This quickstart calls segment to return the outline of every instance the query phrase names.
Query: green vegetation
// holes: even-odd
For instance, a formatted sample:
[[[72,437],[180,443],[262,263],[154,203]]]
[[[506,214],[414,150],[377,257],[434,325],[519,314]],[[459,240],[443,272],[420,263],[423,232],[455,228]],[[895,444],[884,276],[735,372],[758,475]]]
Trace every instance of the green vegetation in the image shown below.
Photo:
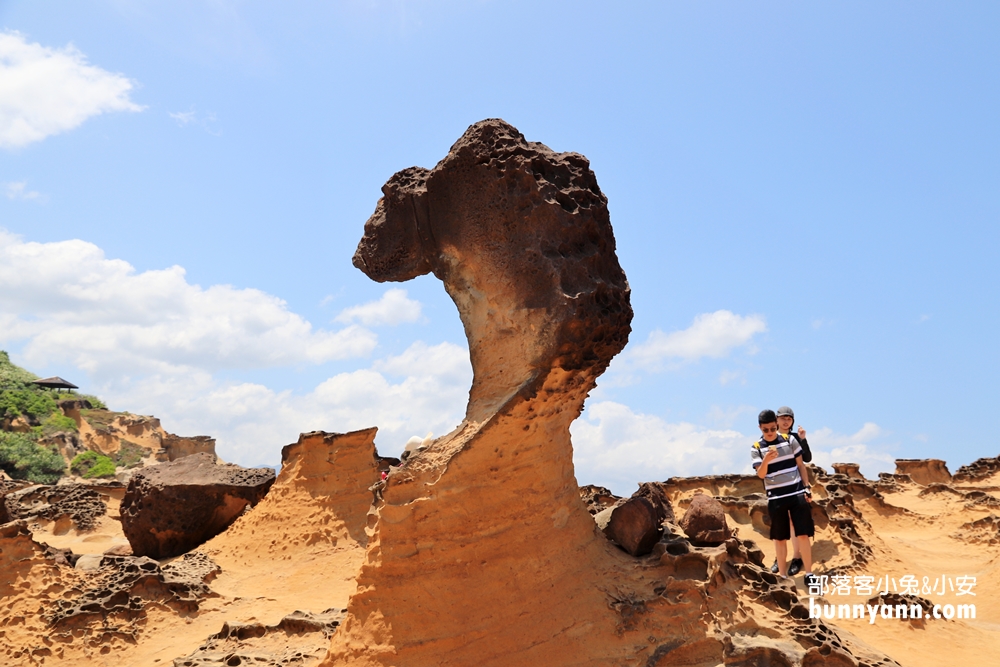
[[[57,403],[62,400],[87,400],[97,411],[106,409],[105,403],[95,396],[60,392],[31,384],[39,377],[12,363],[7,352],[0,350],[0,420],[7,424],[19,417],[26,419],[32,430],[27,433],[16,433],[0,430],[0,468],[13,478],[48,484],[54,483],[66,472],[65,460],[54,445],[45,444],[45,439],[61,432],[77,433],[78,428],[75,420],[63,414]],[[115,475],[115,462],[108,457],[92,453],[95,458],[82,464],[86,468],[82,474],[88,477],[106,477]],[[126,455],[129,461],[135,454],[130,453]]]
[[[7,352],[0,350],[0,390],[15,389],[23,389],[32,385],[28,384],[39,377],[11,363]]]
[[[50,436],[59,432],[77,432],[78,429],[75,421],[71,418],[64,415],[59,412],[56,412],[51,414],[43,420],[40,428],[44,436]]]
[[[85,394],[76,394],[75,398],[89,402],[93,409],[107,410],[106,404],[99,398],[93,395]]]
[[[109,457],[94,451],[87,451],[75,456],[70,465],[70,470],[73,474],[87,478],[111,477],[115,475],[116,469],[115,463]]]
[[[44,389],[21,389],[19,390],[0,390],[0,418],[5,417],[15,418],[22,415],[27,417],[31,420],[39,420],[53,413],[59,412],[53,395],[55,393]]]
[[[66,466],[63,458],[55,448],[38,444],[34,434],[13,433],[0,431],[0,468],[14,479],[22,479],[37,483],[50,484],[54,483],[64,474]]]
[[[119,443],[119,451],[115,454],[114,463],[118,466],[128,468],[136,467],[144,457],[148,454],[147,450],[136,444],[120,438]]]
[[[88,479],[97,478],[102,478],[113,477],[116,473],[116,467],[114,463],[109,457],[100,455],[93,467],[83,476]]]

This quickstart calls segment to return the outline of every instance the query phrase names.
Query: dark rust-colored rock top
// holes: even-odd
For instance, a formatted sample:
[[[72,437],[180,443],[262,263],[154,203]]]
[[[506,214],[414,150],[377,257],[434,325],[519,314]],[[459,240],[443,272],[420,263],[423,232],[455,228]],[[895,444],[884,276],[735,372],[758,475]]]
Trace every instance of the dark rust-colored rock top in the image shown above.
[[[497,118],[474,123],[432,170],[414,166],[396,173],[386,184],[352,262],[375,281],[404,281],[432,272],[442,281],[459,310],[469,342],[474,378],[467,415],[469,421],[482,421],[525,385],[554,367],[572,371],[587,370],[594,380],[627,342],[632,315],[628,283],[617,259],[607,202],[584,155],[555,152],[539,142],[528,142],[516,128]]]
[[[124,532],[135,555],[161,559],[183,554],[225,530],[247,507],[256,505],[265,495],[275,480],[275,472],[269,468],[244,468],[234,465],[216,464],[215,457],[207,453],[200,453],[137,471],[130,481],[121,504],[121,518]]]

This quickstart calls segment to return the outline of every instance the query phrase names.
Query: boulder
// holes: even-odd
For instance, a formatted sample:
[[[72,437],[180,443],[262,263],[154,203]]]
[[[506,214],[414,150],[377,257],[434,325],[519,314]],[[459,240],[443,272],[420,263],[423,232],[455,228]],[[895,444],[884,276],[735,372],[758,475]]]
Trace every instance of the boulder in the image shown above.
[[[724,509],[720,502],[713,497],[703,494],[699,494],[692,497],[690,504],[679,524],[694,545],[701,546],[717,545],[726,540],[731,536]]]
[[[663,484],[651,482],[640,483],[638,490],[632,496],[632,498],[644,498],[650,502],[656,513],[658,525],[666,522],[675,523],[675,517],[673,509]]]
[[[648,499],[641,497],[633,497],[597,514],[598,522],[606,536],[633,556],[641,556],[650,553],[662,534],[662,528],[656,509]]]
[[[627,500],[616,499],[609,502],[615,496],[601,494],[598,490],[608,491],[602,487],[580,487],[585,499],[591,498],[589,505],[595,506],[598,498],[607,503],[595,513],[595,519],[606,536],[633,556],[640,556],[650,553],[663,534],[664,530],[664,522],[674,522],[674,516],[671,504],[662,485],[655,483],[643,483],[636,492]]]
[[[247,508],[256,505],[266,494],[275,480],[275,471],[269,468],[245,468],[229,464],[217,465],[213,454],[197,453],[174,461],[137,470],[130,480],[121,504],[121,517],[123,529],[135,555],[161,559],[186,553],[223,531]]]

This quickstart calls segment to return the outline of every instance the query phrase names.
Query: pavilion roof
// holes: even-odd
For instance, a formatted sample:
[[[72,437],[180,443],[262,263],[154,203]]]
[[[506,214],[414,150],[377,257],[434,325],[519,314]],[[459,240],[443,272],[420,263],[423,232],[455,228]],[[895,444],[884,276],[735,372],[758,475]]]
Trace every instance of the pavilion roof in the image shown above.
[[[49,388],[72,389],[77,389],[78,387],[62,378],[57,376],[32,381],[33,384]]]

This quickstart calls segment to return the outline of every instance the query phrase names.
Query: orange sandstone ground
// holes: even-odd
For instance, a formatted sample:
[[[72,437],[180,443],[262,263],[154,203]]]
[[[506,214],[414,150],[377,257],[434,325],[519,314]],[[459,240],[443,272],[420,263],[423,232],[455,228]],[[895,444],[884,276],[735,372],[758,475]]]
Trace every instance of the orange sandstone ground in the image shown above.
[[[148,598],[141,617],[129,619],[121,614],[98,615],[52,628],[42,616],[52,601],[86,591],[101,572],[74,569],[46,557],[40,543],[71,549],[77,554],[96,554],[126,543],[115,517],[115,490],[109,495],[108,512],[93,530],[82,531],[53,522],[6,525],[0,532],[0,663],[7,665],[180,665],[224,625],[275,626],[296,610],[316,613],[347,608],[366,556],[368,520],[372,497],[368,487],[377,480],[371,430],[343,436],[308,434],[287,450],[285,465],[270,495],[228,530],[199,549],[222,569],[208,584],[211,591],[194,611],[181,608],[153,590],[131,592]],[[930,603],[976,603],[976,619],[914,621],[883,619],[824,620],[846,642],[872,649],[905,666],[956,664],[1000,665],[992,647],[1000,645],[1000,467],[991,459],[995,470],[919,484],[908,475],[884,476],[878,482],[818,474],[813,487],[818,506],[845,490],[852,500],[828,511],[834,516],[852,516],[855,532],[848,541],[833,522],[817,521],[817,571],[863,576],[976,577],[975,596],[922,594]],[[605,654],[608,648],[647,644],[649,631],[670,633],[679,606],[705,604],[688,599],[716,565],[724,548],[695,550],[709,555],[683,564],[668,555],[631,558],[593,529],[593,540],[576,548],[597,553],[593,580],[601,584],[557,600],[539,588],[518,591],[525,607],[546,605],[553,618],[585,616],[558,608],[564,604],[611,610],[608,627],[560,628],[589,650]],[[774,556],[757,511],[735,502],[745,494],[759,492],[753,477],[727,476],[668,480],[664,485],[679,516],[695,492],[721,497],[738,538],[752,540],[763,552],[766,567]],[[259,664],[318,665],[332,640],[322,633],[275,632],[225,641],[214,658],[209,650],[195,664],[224,664],[234,656],[263,658]],[[754,599],[753,589],[731,581],[721,588],[737,592],[733,599],[710,610],[712,615],[735,618],[733,638],[750,646],[786,647],[794,641],[790,611]],[[671,660],[649,662],[649,657],[631,664],[722,665],[715,639],[705,638]],[[470,590],[467,613],[507,614],[491,605],[492,591]],[[434,609],[434,588],[425,590],[428,628],[449,610]],[[830,604],[865,603],[870,596],[828,594],[821,600]],[[648,599],[629,598],[627,591],[680,589],[681,597],[650,595]],[[495,636],[471,631],[465,641],[504,645],[503,632]],[[455,563],[446,574],[459,580],[471,563]],[[417,570],[428,561],[417,551],[407,559]],[[807,606],[808,594],[799,575],[797,596]],[[517,586],[518,572],[496,584]],[[555,516],[551,538],[558,538]],[[720,619],[700,618],[706,626]],[[532,664],[513,659],[507,664]],[[629,664],[624,653],[617,662]],[[504,553],[493,555],[502,564]]]

